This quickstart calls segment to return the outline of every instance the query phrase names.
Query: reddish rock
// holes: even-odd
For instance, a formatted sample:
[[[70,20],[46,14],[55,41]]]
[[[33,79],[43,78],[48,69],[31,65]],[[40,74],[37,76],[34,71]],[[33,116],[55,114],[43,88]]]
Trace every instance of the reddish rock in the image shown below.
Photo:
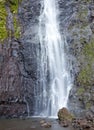
[[[43,123],[42,122],[41,126],[46,128],[50,128],[51,127],[51,123],[47,122]]]
[[[93,122],[94,120],[94,116],[91,112],[87,112],[86,115],[86,119],[89,121]]]
[[[41,120],[40,123],[40,124],[44,124],[45,122],[45,120]]]
[[[0,45],[0,116],[11,117],[17,116],[24,115],[24,114],[26,111],[26,104],[24,102],[23,95],[22,78],[20,74],[19,64],[18,59],[19,61],[18,53],[19,47],[19,43],[15,41],[11,41],[10,43],[8,40],[8,43],[3,43],[5,44]]]
[[[68,127],[69,125],[68,121],[64,121],[59,124],[64,127]]]
[[[90,129],[94,128],[94,126],[92,122],[93,121],[87,121],[89,120],[82,118],[84,119],[74,119],[72,122],[72,126],[75,128],[79,128],[79,130],[87,130],[85,129],[92,130]]]
[[[80,123],[80,128],[85,129],[91,128],[91,125],[87,123]]]

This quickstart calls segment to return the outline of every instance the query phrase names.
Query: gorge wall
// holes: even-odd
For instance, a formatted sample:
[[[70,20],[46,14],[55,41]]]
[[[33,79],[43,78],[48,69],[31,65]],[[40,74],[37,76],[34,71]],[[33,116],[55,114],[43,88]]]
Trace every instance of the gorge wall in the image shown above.
[[[93,83],[94,75],[94,51],[93,53],[94,45],[94,1],[89,1],[85,0],[81,1],[79,0],[75,2],[75,5],[76,9],[69,24],[67,29],[68,31],[68,35],[70,43],[70,52],[73,57],[73,65],[74,81],[74,85],[70,93],[69,100],[69,108],[73,110],[76,115],[80,115],[79,114],[84,116],[88,111],[94,114],[94,81]],[[73,109],[72,107],[74,107],[74,111]]]
[[[1,41],[0,48],[0,117],[16,117],[33,115],[34,109],[34,89],[36,85],[37,77],[37,72],[36,74],[37,66],[37,50],[39,41],[38,34],[38,28],[40,11],[41,5],[42,0],[23,0],[18,3],[12,3],[11,4],[12,0],[10,0],[10,3],[7,2],[0,4],[0,7],[2,4],[2,8],[0,8],[0,12],[4,11],[8,14],[3,16],[6,20],[3,23],[4,26],[0,33],[0,41]],[[77,115],[79,115],[87,111],[94,113],[94,80],[93,82],[94,76],[94,37],[94,0],[58,0],[60,12],[59,16],[60,26],[60,31],[61,35],[65,34],[67,39],[67,43],[69,47],[65,49],[67,55],[67,59],[70,64],[72,64],[72,68],[70,65],[70,71],[73,78],[74,84],[69,96],[69,100],[68,105],[70,110]],[[1,20],[0,22],[0,28],[2,27]],[[13,7],[10,5],[15,5]],[[5,27],[7,29],[4,31]],[[4,34],[3,37],[1,34]]]

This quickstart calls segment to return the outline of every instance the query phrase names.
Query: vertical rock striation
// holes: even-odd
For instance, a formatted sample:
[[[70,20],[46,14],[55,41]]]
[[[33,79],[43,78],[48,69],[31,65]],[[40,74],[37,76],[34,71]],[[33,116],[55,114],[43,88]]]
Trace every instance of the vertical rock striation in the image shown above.
[[[74,81],[74,85],[70,93],[69,100],[69,108],[77,115],[82,116],[86,115],[84,114],[89,111],[89,112],[94,114],[94,110],[93,112],[92,109],[94,106],[94,80],[93,82],[94,76],[94,55],[93,51],[94,47],[94,31],[93,33],[94,18],[93,14],[94,10],[94,1],[90,0],[88,1],[86,0],[82,1],[78,0],[80,1],[75,1],[75,10],[73,14],[72,18],[70,21],[67,30],[68,28],[68,35],[70,43],[70,52],[73,57],[72,59],[73,61],[73,65]]]
[[[40,1],[30,0],[28,1],[24,0],[20,3],[14,3],[18,1],[15,1],[12,3],[11,0],[9,2],[3,3],[6,10],[7,11],[6,24],[8,35],[7,33],[8,37],[3,37],[6,38],[2,40],[4,44],[0,44],[0,116],[9,117],[29,116],[33,114],[34,110],[33,111],[34,101],[34,86],[36,85],[37,75],[36,76],[37,63],[36,58],[37,60],[37,50],[39,41],[38,38],[38,19],[40,11]],[[19,25],[17,28],[17,20],[21,21],[20,22],[20,26],[21,32],[19,32]],[[19,33],[21,33],[21,37],[19,37]],[[11,4],[14,4],[13,8]],[[19,7],[17,12],[17,7]]]

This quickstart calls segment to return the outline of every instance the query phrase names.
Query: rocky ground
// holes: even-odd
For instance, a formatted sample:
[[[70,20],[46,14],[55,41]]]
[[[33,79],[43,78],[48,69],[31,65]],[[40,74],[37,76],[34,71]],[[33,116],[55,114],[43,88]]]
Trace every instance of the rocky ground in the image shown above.
[[[25,118],[21,117],[20,119],[14,118],[16,119],[0,119],[0,129],[5,130],[48,130],[46,129],[53,130],[94,130],[94,115],[92,115],[89,113],[86,114],[83,118],[81,117],[76,117],[72,114],[69,112],[67,108],[63,108],[59,110],[58,115],[58,119],[42,118],[35,118],[33,117],[29,118]]]
[[[61,126],[66,127],[72,126],[74,129],[79,130],[94,130],[94,115],[93,115],[90,113],[86,113],[86,116],[85,114],[83,118],[81,117],[76,117],[69,112],[66,108],[63,108],[59,110],[58,114],[59,122]]]

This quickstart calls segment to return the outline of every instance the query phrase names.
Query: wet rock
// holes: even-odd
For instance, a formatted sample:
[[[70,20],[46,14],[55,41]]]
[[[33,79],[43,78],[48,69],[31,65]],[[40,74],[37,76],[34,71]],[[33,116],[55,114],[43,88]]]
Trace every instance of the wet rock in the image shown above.
[[[67,108],[63,108],[59,110],[58,115],[58,119],[61,121],[71,121],[73,117],[73,115],[69,112]]]
[[[68,127],[69,126],[69,122],[67,121],[64,121],[60,122],[60,125],[63,127]]]
[[[21,23],[22,34],[21,38],[17,39],[13,37],[8,38],[5,42],[4,44],[0,44],[0,109],[0,117],[2,116],[6,117],[7,115],[11,117],[27,116],[28,114],[28,108],[30,111],[31,116],[34,111],[33,108],[35,100],[34,99],[34,88],[36,84],[36,65],[37,65],[36,61],[37,47],[37,43],[39,43],[38,37],[37,32],[38,34],[38,17],[40,14],[40,1],[36,0],[37,1],[31,0],[29,1],[25,0],[20,3],[18,13],[16,17],[18,18]],[[14,32],[13,23],[13,21],[12,21],[14,17],[8,7],[7,10],[8,15],[7,22],[7,28]],[[15,107],[13,107],[13,104],[15,104]],[[20,108],[22,108],[22,112],[21,112]],[[34,30],[33,32],[31,31]]]
[[[86,115],[86,119],[89,121],[93,122],[94,120],[94,116],[91,112],[87,112]]]
[[[92,107],[90,109],[93,114],[94,114],[94,106],[90,106]]]
[[[41,120],[40,123],[41,124],[45,123],[45,120]]]
[[[72,120],[72,125],[74,128],[78,128],[80,130],[88,130],[86,129],[91,130],[93,127],[94,129],[94,123],[93,125],[92,121],[90,121],[85,118],[76,118]]]
[[[94,32],[94,24],[93,22],[90,26],[92,31],[93,34]]]
[[[23,90],[24,92],[22,85],[22,80],[21,82],[22,76],[20,74],[19,65],[20,65],[18,61],[19,61],[19,57],[17,55],[16,57],[10,53],[14,50],[16,50],[17,53],[19,53],[19,42],[18,42],[13,39],[11,39],[11,43],[9,40],[8,43],[5,43],[0,46],[0,64],[1,62],[0,67],[0,109],[1,107],[0,112],[0,116],[3,117],[1,116],[10,117],[18,117],[22,115],[24,115],[24,111],[26,111],[26,107],[23,96]]]
[[[82,120],[78,122],[80,128],[84,129],[92,127],[91,126],[86,120]]]
[[[49,122],[45,122],[41,123],[41,126],[46,128],[50,128],[51,127],[51,123]]]
[[[94,101],[92,101],[93,97],[92,91],[92,87],[94,88],[93,82],[94,72],[94,61],[91,63],[90,61],[94,60],[89,57],[91,57],[90,55],[92,55],[92,57],[93,58],[93,51],[91,51],[92,49],[88,46],[93,46],[94,44],[94,7],[94,3],[92,0],[86,1],[82,2],[84,1],[77,0],[79,1],[76,1],[76,6],[74,7],[78,10],[76,11],[74,11],[74,15],[71,19],[69,24],[68,25],[68,39],[71,39],[68,41],[69,45],[69,52],[71,56],[72,54],[72,71],[74,79],[74,85],[71,90],[68,104],[69,110],[77,116],[84,116],[87,110],[91,111],[90,108],[94,105]],[[71,40],[71,45],[70,43]],[[89,65],[90,63],[90,67]],[[83,91],[84,90],[86,91]],[[93,114],[93,111],[92,112]]]

